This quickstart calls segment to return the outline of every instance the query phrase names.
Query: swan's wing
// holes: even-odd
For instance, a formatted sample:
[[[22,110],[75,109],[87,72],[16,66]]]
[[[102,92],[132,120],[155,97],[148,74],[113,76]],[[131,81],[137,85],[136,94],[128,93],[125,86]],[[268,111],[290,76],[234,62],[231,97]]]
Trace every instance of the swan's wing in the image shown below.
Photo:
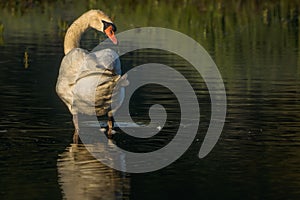
[[[92,60],[94,59],[96,61],[97,65],[98,68],[102,68],[107,69],[111,71],[114,71],[115,74],[121,75],[121,65],[118,54],[113,50],[111,49],[102,49],[104,50],[95,51],[89,54],[89,59]]]
[[[69,52],[62,60],[56,85],[56,91],[58,95],[63,101],[67,106],[72,114],[76,114],[77,112],[73,107],[73,92],[74,86],[81,72],[81,68],[84,64],[86,55],[89,53],[83,49],[77,48]]]
[[[90,73],[77,81],[73,91],[74,97],[74,104],[76,104],[76,109],[81,113],[92,115],[96,113],[97,116],[101,116],[111,111],[113,112],[120,107],[123,101],[125,93],[124,86],[125,88],[128,84],[127,76],[125,75],[122,76],[113,74],[111,71],[106,70],[103,74],[99,74],[96,72]],[[113,102],[115,110],[111,110],[111,106]]]
[[[115,87],[117,83],[120,78],[120,75],[115,75],[108,71],[105,75],[103,74],[92,73],[85,76],[77,81],[73,91],[74,97],[74,103],[78,112],[91,115],[95,114],[95,112],[99,116],[106,114],[110,109],[112,101],[113,92]]]
[[[107,69],[102,61],[97,59],[96,55],[92,54],[88,54],[85,58],[85,61],[83,62],[79,76],[78,76],[73,90],[74,104],[78,112],[91,115],[95,114],[95,110],[98,116],[106,114],[110,109],[112,91],[116,83],[116,79],[121,75],[116,75],[113,70]]]
[[[116,52],[110,49],[106,49],[91,53],[81,49],[74,49],[63,58],[60,69],[56,87],[56,91],[60,97],[68,107],[71,113],[75,114],[79,112],[87,114],[92,114],[96,111],[97,115],[102,115],[106,113],[110,110],[110,106],[113,94],[112,93],[117,82],[120,79],[121,69],[120,61]]]

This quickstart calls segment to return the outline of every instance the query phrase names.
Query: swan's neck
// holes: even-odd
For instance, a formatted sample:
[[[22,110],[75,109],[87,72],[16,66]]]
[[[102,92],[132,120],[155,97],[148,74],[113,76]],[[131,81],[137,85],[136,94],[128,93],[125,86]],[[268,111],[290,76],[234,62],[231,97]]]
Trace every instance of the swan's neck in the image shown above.
[[[65,55],[75,48],[78,48],[80,44],[80,40],[83,33],[88,29],[89,29],[89,24],[87,20],[84,19],[86,18],[81,17],[72,23],[72,24],[68,29],[65,36],[64,45],[64,51]]]

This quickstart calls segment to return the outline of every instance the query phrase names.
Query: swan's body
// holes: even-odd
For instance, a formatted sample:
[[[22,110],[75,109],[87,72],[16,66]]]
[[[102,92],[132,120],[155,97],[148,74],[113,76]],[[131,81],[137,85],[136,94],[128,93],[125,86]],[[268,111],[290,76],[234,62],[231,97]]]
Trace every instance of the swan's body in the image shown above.
[[[126,85],[126,77],[121,77],[121,65],[117,53],[110,49],[101,50],[90,53],[83,49],[79,48],[79,44],[81,36],[87,29],[92,28],[107,33],[111,40],[115,43],[117,43],[114,33],[115,27],[109,18],[102,12],[98,10],[91,10],[79,17],[68,29],[65,37],[64,48],[65,55],[62,61],[56,86],[57,93],[66,105],[73,116],[73,122],[75,127],[74,142],[77,142],[79,129],[77,115],[79,113],[91,115],[96,114],[97,116],[101,116],[107,114],[109,118],[108,125],[109,129],[107,134],[110,134],[112,129],[112,113],[116,110],[111,110],[110,106],[113,98],[117,105],[121,105],[124,97],[124,87],[115,88],[118,81],[124,81],[124,85]]]

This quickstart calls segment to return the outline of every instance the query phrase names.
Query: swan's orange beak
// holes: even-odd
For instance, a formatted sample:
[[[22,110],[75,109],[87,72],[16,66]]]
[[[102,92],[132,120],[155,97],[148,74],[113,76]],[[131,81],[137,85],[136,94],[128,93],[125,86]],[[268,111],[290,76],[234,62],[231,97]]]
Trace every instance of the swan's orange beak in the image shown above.
[[[105,32],[105,33],[109,38],[115,45],[118,44],[117,38],[115,36],[113,29],[113,28],[110,24],[110,26],[106,28],[104,32]]]

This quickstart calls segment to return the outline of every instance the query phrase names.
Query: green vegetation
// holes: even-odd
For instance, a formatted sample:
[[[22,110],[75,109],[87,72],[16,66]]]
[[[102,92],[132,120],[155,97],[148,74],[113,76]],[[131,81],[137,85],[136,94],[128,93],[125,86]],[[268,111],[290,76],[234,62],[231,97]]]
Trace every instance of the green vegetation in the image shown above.
[[[57,28],[63,31],[66,29],[66,24],[73,20],[70,16],[76,17],[86,10],[94,8],[100,8],[111,15],[122,30],[134,27],[145,26],[156,26],[172,28],[188,34],[198,40],[203,39],[209,39],[209,34],[213,35],[215,39],[230,34],[235,34],[241,28],[248,26],[255,26],[261,23],[267,26],[278,25],[283,28],[287,28],[291,26],[298,27],[299,15],[299,2],[290,0],[265,1],[261,2],[250,0],[185,0],[169,1],[171,0],[144,1],[141,3],[135,0],[117,0],[112,2],[108,2],[103,0],[75,1],[68,1],[16,0],[5,1],[0,3],[0,8],[3,12],[0,16],[2,18],[6,16],[18,18],[23,18],[29,15],[35,14],[35,16],[40,16],[38,20],[45,18],[51,21],[55,18]]]
[[[114,20],[118,27],[118,32],[136,27],[149,26],[165,27],[183,32],[196,40],[208,50],[225,76],[230,76],[234,73],[240,73],[245,74],[250,73],[249,67],[261,66],[263,62],[274,63],[274,67],[281,67],[280,63],[287,61],[293,63],[288,67],[294,67],[295,74],[300,74],[300,60],[291,59],[287,57],[298,48],[300,36],[299,31],[299,1],[293,0],[267,0],[263,1],[245,0],[178,0],[174,1],[168,0],[146,0],[142,2],[135,0],[117,0],[113,1],[95,0],[44,1],[40,0],[10,0],[0,2],[0,20],[2,24],[0,27],[0,32],[8,33],[21,31],[26,31],[29,36],[39,43],[39,35],[48,34],[56,41],[62,42],[64,34],[69,24],[82,13],[89,9],[96,8],[100,8],[110,15]],[[235,65],[242,65],[245,63],[237,63],[244,59],[248,66],[244,66],[244,71],[237,72],[234,68]],[[255,58],[262,54],[265,54],[265,60],[258,60]],[[259,74],[248,74],[249,79]],[[267,77],[272,78],[272,70]],[[286,55],[283,60],[282,55]]]
[[[0,35],[2,35],[4,30],[4,26],[1,22],[0,24]]]
[[[3,38],[4,26],[0,21],[0,46],[4,44]]]
[[[52,30],[55,28],[57,32],[64,32],[73,19],[88,9],[96,8],[100,8],[110,14],[118,26],[120,31],[135,27],[148,26],[155,26],[171,28],[180,31],[189,35],[195,39],[204,43],[208,42],[219,43],[228,36],[233,37],[248,28],[255,31],[257,28],[278,26],[275,28],[286,29],[296,29],[299,24],[299,2],[295,0],[276,0],[272,1],[268,0],[264,1],[242,0],[179,0],[175,1],[167,0],[147,0],[140,3],[136,0],[114,0],[116,1],[92,0],[87,1],[81,0],[76,1],[24,0],[9,0],[0,3],[1,12],[0,16],[5,25],[8,24],[12,25],[17,24],[18,27],[23,28],[22,25],[34,30],[38,28]],[[26,23],[18,23],[20,19]]]

